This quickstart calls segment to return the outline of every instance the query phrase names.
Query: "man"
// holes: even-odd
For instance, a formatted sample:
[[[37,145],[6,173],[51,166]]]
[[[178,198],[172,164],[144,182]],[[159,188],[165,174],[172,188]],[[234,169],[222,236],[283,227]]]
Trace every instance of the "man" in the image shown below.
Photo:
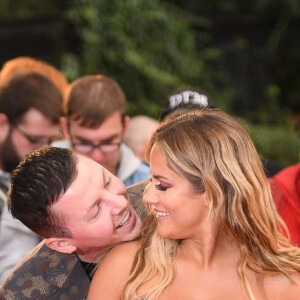
[[[59,120],[63,113],[62,108],[62,94],[55,84],[46,77],[42,75],[43,71],[35,73],[25,70],[21,67],[7,77],[4,76],[6,68],[1,70],[0,101],[0,177],[2,196],[6,194],[9,184],[9,178],[12,171],[26,154],[36,149],[49,144],[60,136],[60,127]],[[13,220],[7,209],[5,196],[1,198],[2,208],[0,214],[0,283],[13,266],[34,246],[38,243],[39,239],[34,233],[30,231],[22,224],[16,220]]]
[[[19,74],[24,74],[34,72],[36,72],[43,75],[52,81],[54,84],[60,91],[63,95],[68,86],[68,82],[66,78],[53,66],[45,62],[32,57],[21,56],[10,60],[6,61],[3,66],[0,73],[0,85],[2,85],[9,81],[14,75]]]
[[[27,226],[45,239],[42,243],[35,247],[14,270],[7,278],[0,287],[0,299],[18,300],[33,299],[86,299],[91,277],[91,269],[88,263],[96,263],[113,244],[134,239],[138,236],[141,229],[141,221],[128,200],[128,195],[124,184],[104,167],[87,157],[67,149],[52,147],[47,147],[38,150],[26,156],[12,175],[8,203],[13,216],[19,219]],[[138,185],[130,192],[130,199],[139,214],[144,217],[145,211],[140,198],[145,185]]]
[[[124,143],[131,148],[136,156],[142,161],[146,162],[145,153],[147,143],[151,136],[159,125],[158,121],[145,115],[137,115],[131,118],[127,134],[124,140]]]
[[[121,88],[115,80],[102,75],[97,75],[93,76],[87,75],[76,80],[72,83],[66,96],[65,114],[68,118],[63,118],[61,123],[65,137],[71,144],[72,148],[79,152],[88,156],[100,164],[123,181],[126,186],[147,178],[150,176],[149,167],[138,159],[133,153],[123,142],[123,140],[127,132],[129,123],[129,118],[126,114],[126,98]]]

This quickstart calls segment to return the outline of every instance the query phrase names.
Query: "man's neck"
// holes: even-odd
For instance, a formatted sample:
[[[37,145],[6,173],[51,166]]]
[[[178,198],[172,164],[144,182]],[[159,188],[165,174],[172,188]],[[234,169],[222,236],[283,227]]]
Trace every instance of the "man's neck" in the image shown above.
[[[81,253],[78,251],[76,252],[81,261],[88,263],[97,263],[102,260],[105,255],[106,255],[110,248],[108,250],[104,249],[97,252]]]
[[[76,253],[80,259],[82,261],[88,263],[99,263],[105,256],[108,252],[110,250],[114,247],[122,242],[114,244],[113,244],[106,247],[100,250],[91,252],[84,252],[78,249],[77,249]]]

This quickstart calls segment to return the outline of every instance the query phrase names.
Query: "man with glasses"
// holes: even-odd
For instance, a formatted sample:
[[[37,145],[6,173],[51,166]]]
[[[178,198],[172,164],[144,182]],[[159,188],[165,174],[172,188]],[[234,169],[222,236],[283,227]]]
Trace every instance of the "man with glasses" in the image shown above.
[[[25,58],[20,61],[17,58],[18,63],[10,63],[2,68],[0,80],[0,177],[2,201],[0,236],[0,282],[4,279],[6,275],[24,255],[36,245],[39,241],[39,237],[17,220],[13,219],[7,208],[6,199],[5,195],[9,186],[10,174],[16,167],[23,157],[34,150],[50,144],[53,141],[61,137],[60,125],[59,120],[63,114],[62,103],[62,94],[61,90],[50,77],[42,75],[44,73],[50,73],[54,68],[42,62],[36,61],[38,68],[35,72],[30,72],[30,67],[28,63],[34,64],[36,60],[29,58]],[[61,82],[67,86],[67,82],[61,74],[56,70],[55,78],[62,77]],[[13,72],[6,72],[12,65],[16,68]]]
[[[134,155],[132,151],[122,142],[127,132],[129,123],[129,118],[126,114],[126,98],[121,88],[115,80],[102,75],[88,75],[77,79],[70,86],[66,96],[65,112],[66,118],[62,118],[61,124],[65,138],[70,142],[72,148],[78,152],[86,155],[104,167],[119,178],[127,186],[147,178],[150,176],[149,167]]]

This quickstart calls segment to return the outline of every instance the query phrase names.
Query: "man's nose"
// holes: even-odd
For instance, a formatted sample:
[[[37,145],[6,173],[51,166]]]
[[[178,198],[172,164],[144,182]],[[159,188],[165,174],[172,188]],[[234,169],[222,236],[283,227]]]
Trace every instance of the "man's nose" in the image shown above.
[[[89,155],[89,157],[98,163],[101,164],[104,158],[104,156],[100,149],[98,148],[94,148],[92,152]]]
[[[125,209],[129,206],[129,202],[128,201],[124,195],[112,195],[110,200],[111,210],[112,215],[119,215]]]

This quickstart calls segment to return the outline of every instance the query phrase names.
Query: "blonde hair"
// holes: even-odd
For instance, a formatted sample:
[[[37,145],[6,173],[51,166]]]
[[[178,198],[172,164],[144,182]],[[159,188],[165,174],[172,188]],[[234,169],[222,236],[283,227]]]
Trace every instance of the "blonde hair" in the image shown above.
[[[195,191],[205,191],[210,204],[210,216],[215,223],[222,235],[232,236],[238,246],[240,255],[237,267],[237,272],[245,287],[250,299],[255,299],[248,281],[245,276],[245,269],[249,268],[258,273],[269,275],[281,273],[293,281],[290,272],[294,270],[300,273],[300,249],[291,245],[290,241],[283,235],[282,230],[288,233],[287,228],[278,214],[272,197],[270,188],[257,152],[248,134],[238,122],[227,114],[215,109],[203,109],[182,114],[163,122],[154,134],[148,144],[146,156],[148,160],[153,146],[157,144],[160,148],[165,161],[169,167],[183,176],[188,180]],[[155,276],[159,275],[160,279],[158,284],[139,296],[155,300],[172,281],[174,277],[174,268],[173,261],[181,241],[160,238],[155,230],[156,222],[150,214],[146,221],[141,240],[142,245],[135,258],[130,277],[123,291],[122,299],[138,299],[137,290],[141,285]]]

